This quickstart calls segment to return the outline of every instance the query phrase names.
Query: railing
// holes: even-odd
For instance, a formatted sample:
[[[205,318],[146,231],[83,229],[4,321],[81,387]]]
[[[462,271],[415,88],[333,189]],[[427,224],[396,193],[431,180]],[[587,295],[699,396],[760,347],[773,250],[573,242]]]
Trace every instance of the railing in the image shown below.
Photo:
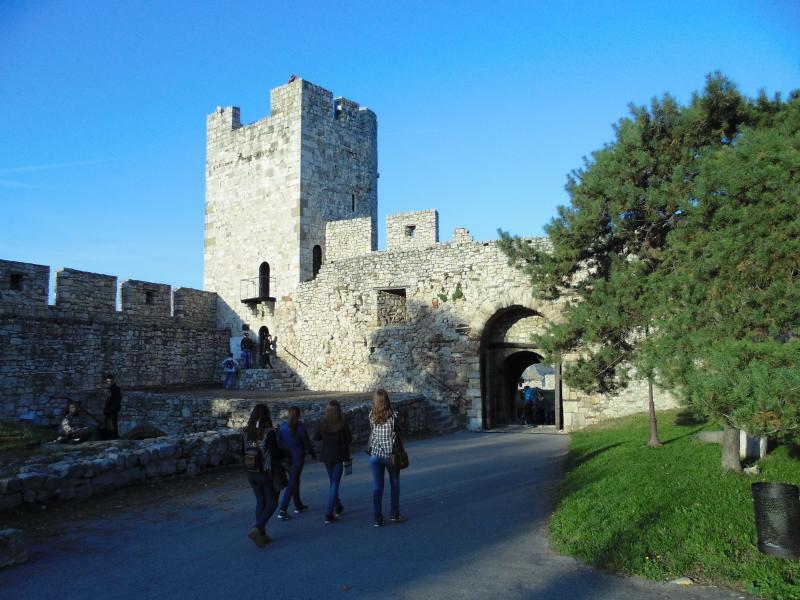
[[[309,366],[290,351],[284,346],[282,346],[282,350],[287,354],[293,358],[298,362],[308,368],[309,368]]]
[[[274,300],[275,280],[274,276],[269,278],[267,286],[261,286],[264,282],[262,277],[243,278],[240,282],[240,301],[245,303],[252,302],[259,302],[269,300]]]

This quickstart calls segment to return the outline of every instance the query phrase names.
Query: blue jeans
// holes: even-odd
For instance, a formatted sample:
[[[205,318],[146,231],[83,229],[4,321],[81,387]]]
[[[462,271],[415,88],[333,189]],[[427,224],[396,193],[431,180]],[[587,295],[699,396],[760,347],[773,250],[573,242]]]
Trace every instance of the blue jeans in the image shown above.
[[[388,471],[391,489],[391,512],[392,516],[397,516],[400,514],[399,507],[399,496],[400,492],[399,475],[399,471],[395,469],[391,466],[391,457],[370,456],[370,466],[373,478],[373,507],[374,517],[377,519],[382,517],[382,501],[384,486],[384,471]]]
[[[256,508],[255,512],[256,526],[263,531],[269,518],[274,514],[278,501],[278,493],[274,488],[271,478],[268,474],[251,472],[247,474],[248,481],[253,489],[256,497]]]
[[[300,496],[300,479],[304,464],[304,455],[297,460],[293,460],[289,471],[287,488],[286,486],[280,506],[281,511],[287,510],[290,500],[293,497],[295,508],[303,506]]]
[[[224,389],[234,389],[235,385],[236,371],[232,371],[230,372],[225,372],[224,377]]]
[[[245,364],[244,368],[246,369],[250,369],[251,368],[252,360],[252,355],[250,350],[242,350],[242,356],[244,360]]]
[[[339,487],[343,473],[343,462],[337,462],[335,463],[324,463],[329,476],[330,486],[328,499],[326,516],[334,515],[335,509],[342,506],[339,496]]]

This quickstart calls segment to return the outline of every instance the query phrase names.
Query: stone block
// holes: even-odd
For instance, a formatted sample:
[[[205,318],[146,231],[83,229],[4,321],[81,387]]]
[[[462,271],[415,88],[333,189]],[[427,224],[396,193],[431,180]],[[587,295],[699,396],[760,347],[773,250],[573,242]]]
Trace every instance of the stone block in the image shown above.
[[[17,507],[22,503],[22,493],[18,491],[11,493],[0,494],[0,510],[4,510]]]
[[[0,531],[0,568],[4,568],[24,563],[28,561],[28,556],[23,531],[16,529],[4,529]]]
[[[21,490],[21,486],[19,480],[15,477],[0,479],[0,494],[6,494],[14,492]]]
[[[33,490],[37,490],[42,488],[47,479],[47,475],[43,473],[21,473],[17,475],[17,477],[23,491]]]

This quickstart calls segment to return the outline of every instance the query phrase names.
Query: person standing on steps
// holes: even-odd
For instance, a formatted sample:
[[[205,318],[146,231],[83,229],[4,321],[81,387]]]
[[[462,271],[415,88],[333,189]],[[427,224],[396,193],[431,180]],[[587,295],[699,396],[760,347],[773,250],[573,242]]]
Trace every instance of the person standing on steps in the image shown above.
[[[266,524],[277,508],[279,493],[285,477],[281,463],[282,452],[277,443],[277,435],[273,426],[269,408],[264,404],[259,403],[254,406],[245,430],[245,466],[248,481],[252,488],[256,497],[255,524],[248,535],[260,549],[273,540],[266,534]]]
[[[271,360],[272,342],[271,334],[267,334],[262,340],[261,345],[262,365],[266,368],[272,368]]]
[[[326,513],[324,523],[329,524],[334,523],[344,510],[339,495],[339,488],[344,469],[345,462],[351,462],[350,446],[352,442],[352,435],[348,425],[342,416],[340,403],[332,399],[328,404],[324,415],[314,436],[314,440],[323,442],[320,453],[320,459],[324,464],[328,474],[330,483]]]
[[[252,366],[252,360],[254,345],[253,340],[249,336],[249,332],[245,331],[243,339],[241,340],[240,347],[245,364],[244,368],[249,370]]]
[[[374,393],[372,409],[368,416],[371,427],[370,439],[367,451],[370,455],[370,465],[373,481],[373,501],[374,527],[380,527],[384,525],[382,502],[385,480],[384,473],[388,470],[391,490],[391,522],[396,523],[402,522],[404,518],[400,515],[399,502],[400,489],[399,476],[399,470],[394,467],[391,460],[398,421],[397,413],[392,410],[388,394],[385,390],[379,389]]]
[[[222,361],[221,365],[224,371],[224,389],[229,390],[234,389],[235,385],[237,364],[233,356],[233,353],[229,353],[228,357]]]
[[[121,409],[122,396],[120,387],[116,383],[114,375],[109,373],[105,377],[105,382],[108,387],[108,395],[104,405],[103,414],[103,421],[104,437],[107,439],[119,439],[118,424],[118,416]]]
[[[300,409],[296,406],[292,406],[288,411],[287,419],[281,426],[279,430],[279,444],[290,453],[290,467],[288,484],[282,498],[277,519],[289,521],[290,517],[287,511],[290,500],[294,501],[294,513],[299,514],[310,508],[303,504],[300,495],[300,480],[306,453],[310,454],[316,461],[317,457],[306,428],[300,419]]]

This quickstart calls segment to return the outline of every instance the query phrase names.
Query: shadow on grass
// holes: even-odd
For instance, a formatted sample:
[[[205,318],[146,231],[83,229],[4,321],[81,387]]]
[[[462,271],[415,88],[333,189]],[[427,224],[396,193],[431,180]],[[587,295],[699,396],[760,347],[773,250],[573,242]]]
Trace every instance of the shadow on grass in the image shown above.
[[[685,410],[676,415],[675,424],[679,426],[686,426],[705,425],[708,423],[708,419],[689,410]]]
[[[618,442],[616,443],[607,445],[589,452],[581,452],[571,451],[565,461],[565,467],[567,471],[571,471],[577,468],[583,464],[612,449],[616,447],[621,446],[624,442]]]

